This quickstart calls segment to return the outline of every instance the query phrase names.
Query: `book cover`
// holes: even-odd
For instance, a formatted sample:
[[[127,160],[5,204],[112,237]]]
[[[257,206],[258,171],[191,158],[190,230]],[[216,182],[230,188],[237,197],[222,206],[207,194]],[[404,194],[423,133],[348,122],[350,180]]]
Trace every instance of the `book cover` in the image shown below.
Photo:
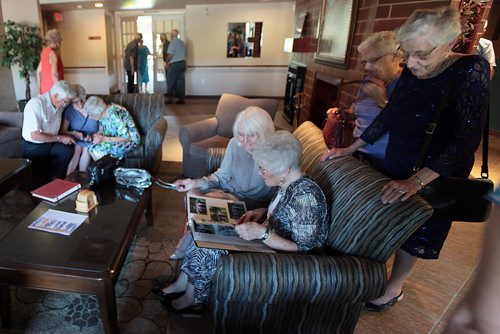
[[[89,216],[76,214],[56,210],[48,209],[43,215],[36,219],[33,223],[28,226],[28,228],[40,230],[48,232],[61,234],[65,235],[69,235],[77,229]]]
[[[36,197],[52,202],[56,202],[77,190],[82,186],[78,183],[61,179],[56,179],[32,191],[31,194]]]

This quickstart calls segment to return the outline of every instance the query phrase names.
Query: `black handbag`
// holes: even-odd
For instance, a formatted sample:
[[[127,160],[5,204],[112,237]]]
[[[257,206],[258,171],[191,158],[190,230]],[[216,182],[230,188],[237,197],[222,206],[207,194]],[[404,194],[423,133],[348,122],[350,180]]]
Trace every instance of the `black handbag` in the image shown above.
[[[432,206],[434,211],[433,216],[454,221],[473,222],[485,222],[489,217],[492,210],[492,202],[486,196],[493,191],[494,185],[492,181],[488,179],[488,157],[489,113],[488,111],[486,118],[485,126],[483,132],[483,137],[481,177],[472,179],[467,178],[449,177],[448,178],[440,177],[430,183],[420,190],[418,194],[428,202]],[[443,109],[450,90],[450,86],[448,89],[437,113],[434,122],[429,124],[426,133],[426,137],[421,151],[414,168],[415,173],[420,169],[428,149],[435,128]]]
[[[97,160],[91,162],[87,170],[89,177],[89,183],[92,185],[97,185],[108,181],[113,179],[114,175],[113,173],[116,168],[121,164],[121,160],[113,157],[109,155],[107,155]]]

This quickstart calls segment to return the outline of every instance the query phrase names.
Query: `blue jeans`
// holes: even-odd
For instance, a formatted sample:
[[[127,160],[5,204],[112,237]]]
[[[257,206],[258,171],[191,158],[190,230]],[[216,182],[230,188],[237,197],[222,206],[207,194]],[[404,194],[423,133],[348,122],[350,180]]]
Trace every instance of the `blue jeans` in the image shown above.
[[[167,84],[168,102],[173,102],[173,97],[177,94],[180,102],[185,102],[185,80],[184,76],[185,68],[185,61],[179,61],[170,64],[168,68],[167,77]]]
[[[37,187],[51,181],[51,179],[55,177],[64,179],[66,176],[67,166],[73,155],[73,147],[70,145],[66,145],[58,142],[44,143],[35,143],[29,142],[23,139],[21,145],[23,159],[24,158],[32,160],[33,186]]]

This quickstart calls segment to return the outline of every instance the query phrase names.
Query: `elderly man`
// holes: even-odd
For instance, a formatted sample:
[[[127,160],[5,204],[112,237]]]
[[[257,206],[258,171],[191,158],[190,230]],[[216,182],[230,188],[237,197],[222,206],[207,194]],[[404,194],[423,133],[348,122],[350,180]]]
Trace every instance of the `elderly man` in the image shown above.
[[[75,91],[69,83],[63,80],[56,82],[48,92],[33,98],[25,106],[22,133],[23,138],[21,146],[22,150],[22,156],[33,161],[34,186],[40,185],[49,181],[54,177],[64,178],[66,175],[66,169],[73,153],[73,149],[74,139],[70,136],[59,134],[64,106],[69,104],[76,95]]]
[[[135,72],[138,72],[138,57],[139,43],[143,37],[141,33],[137,33],[136,38],[129,42],[125,50],[124,68],[125,68],[127,76],[127,93],[134,93],[135,91],[134,76]]]
[[[186,47],[184,41],[178,38],[179,33],[177,29],[173,29],[171,32],[171,41],[168,48],[167,61],[166,61],[168,69],[167,80],[167,88],[168,98],[166,103],[172,104],[174,94],[178,94],[178,104],[185,104],[185,81],[184,74],[186,65],[185,61],[186,55]]]

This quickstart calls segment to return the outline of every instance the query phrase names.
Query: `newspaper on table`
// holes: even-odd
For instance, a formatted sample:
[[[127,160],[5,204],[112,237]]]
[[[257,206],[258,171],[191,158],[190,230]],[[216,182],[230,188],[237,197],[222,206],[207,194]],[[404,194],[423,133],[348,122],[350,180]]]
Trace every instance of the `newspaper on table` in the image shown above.
[[[70,213],[66,212],[57,210],[49,209],[41,216],[36,219],[33,223],[28,226],[28,228],[35,229],[48,232],[61,234],[65,235],[69,235],[75,231],[89,216]]]
[[[198,191],[189,191],[186,196],[186,201],[188,216],[188,221],[194,240],[198,247],[226,249],[236,251],[259,252],[275,252],[260,240],[252,240],[250,241],[242,239],[235,230],[235,226],[240,218],[246,211],[246,207],[245,202],[211,197]]]

